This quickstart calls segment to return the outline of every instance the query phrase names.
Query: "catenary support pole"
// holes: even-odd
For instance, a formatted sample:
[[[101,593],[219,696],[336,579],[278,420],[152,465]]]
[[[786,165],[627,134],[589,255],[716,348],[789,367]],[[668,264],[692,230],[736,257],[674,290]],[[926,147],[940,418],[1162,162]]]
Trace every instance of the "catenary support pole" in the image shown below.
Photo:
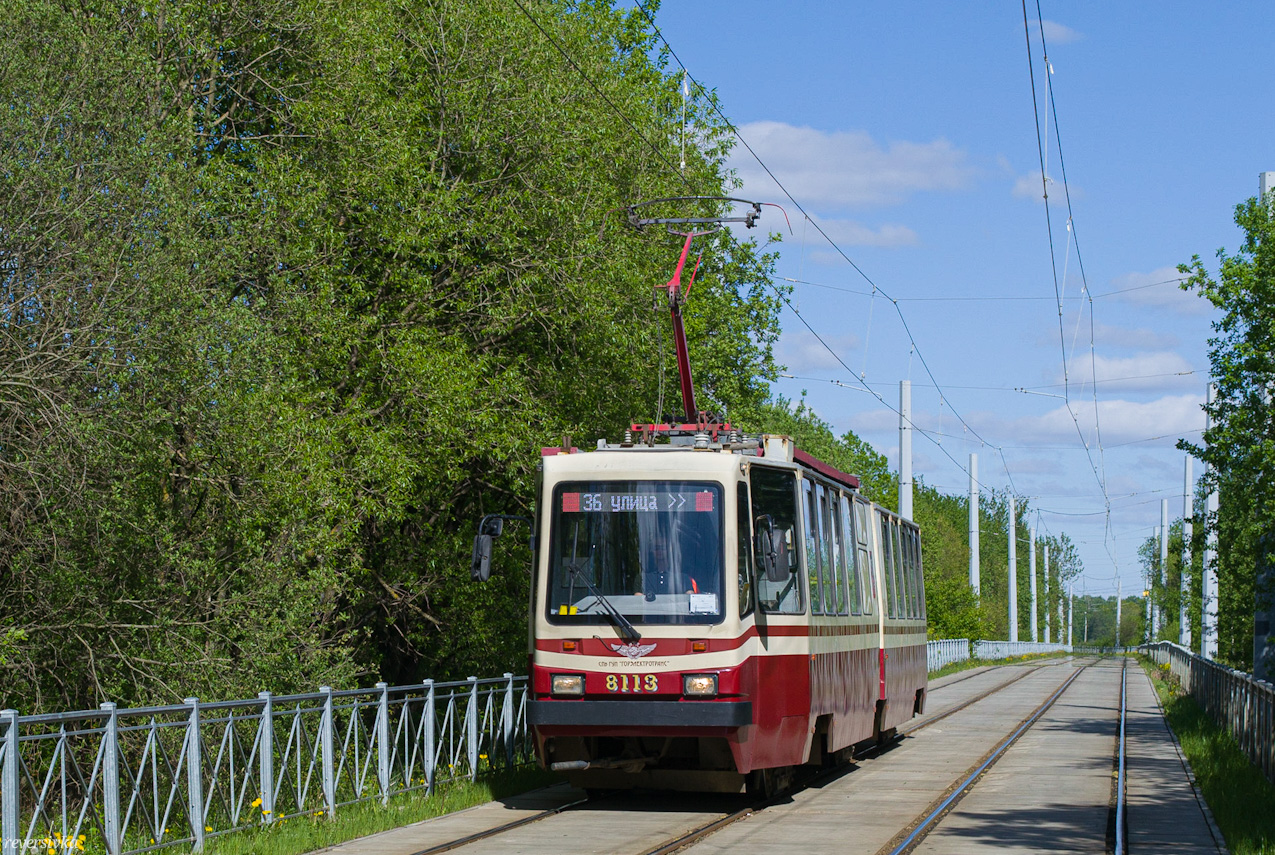
[[[1067,629],[1067,639],[1066,643],[1069,648],[1073,646],[1074,616],[1074,588],[1069,585],[1068,592]]]
[[[1008,634],[1008,638],[1011,643],[1016,643],[1018,639],[1017,567],[1016,544],[1017,521],[1015,497],[1011,494],[1008,499]]]
[[[1156,641],[1160,627],[1159,612],[1155,602],[1156,588],[1161,584],[1163,570],[1157,559],[1150,569],[1147,599],[1149,619],[1149,633],[1148,642]],[[1160,542],[1162,528],[1156,525],[1153,537],[1155,542]]]
[[[900,380],[900,417],[899,421],[900,441],[899,513],[904,519],[913,519],[912,437],[911,404],[911,387],[910,380]]]
[[[1209,493],[1206,504],[1206,517],[1205,522],[1207,533],[1204,557],[1202,596],[1201,654],[1208,659],[1216,659],[1218,651],[1218,588],[1217,563],[1218,540],[1217,535],[1217,514],[1219,507],[1218,491],[1215,486]],[[1207,402],[1213,404],[1216,392],[1215,387],[1210,383],[1207,392]],[[1211,426],[1211,419],[1207,419],[1206,426]]]
[[[1182,571],[1180,575],[1180,616],[1179,645],[1190,649],[1192,642],[1189,601],[1191,556],[1193,488],[1192,473],[1192,457],[1186,454],[1184,468],[1183,519],[1183,542]]]
[[[969,458],[969,547],[970,553],[969,562],[969,581],[970,587],[977,600],[980,591],[979,542],[979,486],[977,478],[978,462],[977,453],[970,453]]]
[[[1030,638],[1033,643],[1038,642],[1038,615],[1036,567],[1036,531],[1034,527],[1029,529],[1029,585],[1031,606],[1030,619]]]
[[[1169,514],[1169,504],[1168,499],[1162,499],[1161,504],[1160,547],[1160,563],[1158,572],[1162,590],[1167,590],[1168,578],[1168,550],[1169,528],[1168,520]],[[1167,623],[1163,605],[1158,608],[1159,624],[1158,630],[1163,631]]]
[[[1049,605],[1049,592],[1050,588],[1049,581],[1049,544],[1045,543],[1043,553],[1043,591],[1044,609],[1044,643],[1051,643],[1051,611]]]

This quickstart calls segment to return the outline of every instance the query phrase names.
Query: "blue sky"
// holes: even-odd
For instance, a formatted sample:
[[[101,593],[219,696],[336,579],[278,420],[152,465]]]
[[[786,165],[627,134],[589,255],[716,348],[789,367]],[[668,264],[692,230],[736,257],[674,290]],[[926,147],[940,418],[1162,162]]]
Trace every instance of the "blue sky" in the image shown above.
[[[1058,127],[1048,121],[1047,158],[1054,251],[1051,261],[1022,7],[1017,3],[665,2],[656,22],[693,77],[718,93],[724,111],[793,196],[867,276],[853,270],[786,199],[740,145],[733,160],[747,197],[785,203],[794,226],[782,243],[778,274],[793,281],[797,309],[851,370],[846,369],[787,311],[778,355],[788,369],[777,391],[807,401],[839,430],[854,430],[897,464],[898,416],[859,383],[897,407],[899,380],[912,380],[914,422],[940,443],[914,438],[914,472],[952,493],[968,490],[967,455],[977,451],[984,488],[1012,489],[1040,512],[1039,528],[1069,534],[1081,547],[1088,593],[1114,594],[1117,562],[1125,594],[1142,589],[1135,549],[1160,521],[1160,499],[1169,499],[1170,520],[1181,517],[1184,455],[1173,447],[1177,437],[1200,437],[1212,308],[1175,286],[1176,266],[1198,252],[1213,269],[1218,247],[1237,248],[1233,206],[1257,192],[1259,171],[1275,169],[1269,45],[1275,29],[1275,4],[1041,3]],[[1046,133],[1046,71],[1035,4],[1027,4],[1041,133]],[[1071,413],[1062,395],[1064,349],[1068,355]],[[1107,540],[1103,481],[1113,511]],[[1054,268],[1063,298],[1061,334]]]

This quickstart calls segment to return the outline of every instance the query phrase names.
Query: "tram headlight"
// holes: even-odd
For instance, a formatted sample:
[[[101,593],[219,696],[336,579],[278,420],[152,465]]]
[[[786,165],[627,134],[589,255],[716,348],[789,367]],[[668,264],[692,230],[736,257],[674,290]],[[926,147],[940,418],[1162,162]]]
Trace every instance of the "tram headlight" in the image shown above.
[[[683,676],[683,692],[685,697],[716,697],[718,693],[718,674],[688,674]]]
[[[584,676],[580,674],[553,674],[551,678],[551,694],[555,696],[582,696],[585,691],[585,683]]]

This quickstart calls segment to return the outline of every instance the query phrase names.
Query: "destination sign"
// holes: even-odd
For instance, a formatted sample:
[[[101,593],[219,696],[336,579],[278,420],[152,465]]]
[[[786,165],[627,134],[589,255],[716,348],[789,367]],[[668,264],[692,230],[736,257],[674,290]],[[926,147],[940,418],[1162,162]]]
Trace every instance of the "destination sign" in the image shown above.
[[[629,513],[652,512],[711,512],[715,510],[713,491],[697,491],[636,493],[626,492],[562,492],[562,513]]]

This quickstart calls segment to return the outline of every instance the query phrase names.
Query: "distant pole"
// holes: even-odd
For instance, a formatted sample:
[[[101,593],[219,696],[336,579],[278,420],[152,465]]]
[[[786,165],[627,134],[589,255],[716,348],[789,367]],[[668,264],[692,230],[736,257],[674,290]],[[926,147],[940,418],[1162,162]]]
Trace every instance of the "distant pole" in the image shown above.
[[[1150,574],[1148,589],[1147,600],[1150,619],[1150,631],[1149,642],[1154,642],[1157,638],[1160,621],[1159,610],[1155,604],[1156,586],[1160,583],[1163,570],[1161,564],[1153,564]],[[1154,530],[1154,540],[1158,542],[1162,539],[1162,526],[1156,526]]]
[[[1067,644],[1070,648],[1073,644],[1074,616],[1074,588],[1069,587],[1068,592],[1067,632]]]
[[[1162,589],[1167,590],[1168,576],[1168,549],[1169,527],[1168,519],[1169,515],[1169,504],[1168,499],[1162,499],[1161,505],[1160,564],[1159,574]],[[1163,605],[1160,606],[1159,613],[1160,627],[1161,631],[1167,623],[1164,613]]]
[[[1183,516],[1183,542],[1182,571],[1180,575],[1180,621],[1179,644],[1189,649],[1192,643],[1191,634],[1189,600],[1190,589],[1189,578],[1191,564],[1192,512],[1193,485],[1192,478],[1192,457],[1186,454],[1184,471]]]
[[[898,500],[899,512],[902,517],[909,520],[913,518],[912,438],[911,403],[911,386],[909,380],[900,380],[900,417],[899,421],[900,439],[900,471]]]
[[[980,593],[979,540],[979,486],[977,478],[978,462],[977,453],[969,453],[969,473],[970,477],[969,492],[969,547],[970,551],[969,582],[972,591],[977,600]]]
[[[1121,647],[1121,625],[1122,603],[1122,591],[1121,580],[1117,574],[1116,585],[1116,616],[1115,639],[1115,645],[1117,648]]]
[[[1051,643],[1051,618],[1049,604],[1049,545],[1046,541],[1044,545],[1043,556],[1043,579],[1044,619],[1044,643]]]
[[[1030,619],[1030,638],[1033,643],[1038,642],[1037,597],[1036,562],[1036,531],[1034,527],[1029,529],[1029,585],[1031,606]]]
[[[1008,512],[1008,600],[1009,642],[1018,642],[1018,619],[1016,555],[1016,509],[1015,498],[1011,493],[1009,497]]]
[[[1205,658],[1215,659],[1218,652],[1218,624],[1217,529],[1217,514],[1219,506],[1219,496],[1215,486],[1208,496],[1206,504],[1206,519],[1207,533],[1204,560],[1202,592],[1202,602],[1201,653]],[[1212,405],[1216,394],[1215,387],[1210,383],[1207,392],[1207,402]],[[1211,426],[1211,418],[1206,421],[1206,428]]]

